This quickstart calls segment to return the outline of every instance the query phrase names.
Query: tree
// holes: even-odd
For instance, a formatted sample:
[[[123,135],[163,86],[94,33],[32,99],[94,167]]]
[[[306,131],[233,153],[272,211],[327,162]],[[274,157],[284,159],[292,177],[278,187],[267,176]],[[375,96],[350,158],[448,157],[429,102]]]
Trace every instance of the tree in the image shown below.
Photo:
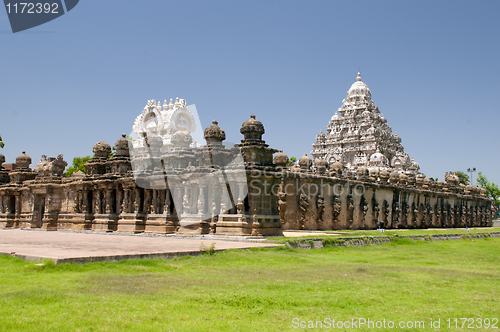
[[[289,163],[288,161],[287,166],[289,166],[296,163],[297,161],[296,157],[293,157],[293,156],[289,158]]]
[[[5,145],[2,140],[2,138],[0,135],[0,147],[3,148],[4,148],[4,144]]]
[[[459,171],[454,172],[454,173],[459,179],[459,181],[461,184],[468,185],[470,184],[470,180],[468,175],[463,172]]]
[[[484,176],[480,171],[478,174],[477,183],[480,188],[486,189],[487,193],[487,196],[493,200],[493,204],[497,211],[499,211],[500,207],[500,190],[498,186],[494,183],[490,183],[486,176]]]
[[[84,157],[75,157],[73,160],[72,166],[68,168],[66,172],[64,174],[68,177],[69,177],[74,173],[78,172],[79,170],[85,173],[85,169],[84,166],[86,162],[92,158],[91,156],[88,156]]]

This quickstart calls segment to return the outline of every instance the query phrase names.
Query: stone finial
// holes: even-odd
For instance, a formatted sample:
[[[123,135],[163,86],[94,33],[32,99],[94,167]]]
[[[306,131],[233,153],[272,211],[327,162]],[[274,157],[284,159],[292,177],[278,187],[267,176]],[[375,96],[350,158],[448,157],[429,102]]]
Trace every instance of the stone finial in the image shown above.
[[[21,155],[16,158],[16,163],[19,167],[20,168],[29,168],[29,165],[32,163],[32,159],[28,156],[27,156],[25,151],[23,151]]]
[[[303,170],[309,170],[312,165],[312,159],[305,154],[304,155],[304,156],[299,159],[298,164],[302,171]]]
[[[218,126],[218,124],[217,120],[212,120],[212,125],[206,128],[204,132],[204,138],[209,144],[212,143],[219,143],[226,139],[226,135],[223,129]]]
[[[288,163],[289,159],[287,155],[283,153],[283,150],[280,150],[279,153],[274,156],[273,161],[276,166],[282,167],[286,167]]]
[[[252,114],[249,120],[245,121],[242,125],[240,132],[244,135],[245,139],[254,139],[261,140],[262,136],[265,132],[264,126],[263,125],[260,121],[256,120],[256,118],[254,114]]]
[[[107,143],[103,141],[100,141],[94,145],[93,150],[95,157],[102,158],[107,158],[108,156],[111,152],[111,146]]]
[[[116,156],[128,156],[129,154],[129,141],[126,137],[126,135],[127,134],[123,133],[121,138],[116,141],[115,144]]]
[[[361,81],[361,76],[359,71],[356,78],[356,81]]]

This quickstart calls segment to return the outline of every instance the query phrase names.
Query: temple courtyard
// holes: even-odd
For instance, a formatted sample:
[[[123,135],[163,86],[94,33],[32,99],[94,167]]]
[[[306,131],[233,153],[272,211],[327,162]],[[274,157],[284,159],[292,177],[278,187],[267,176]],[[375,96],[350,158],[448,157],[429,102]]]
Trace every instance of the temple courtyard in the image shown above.
[[[44,259],[49,259],[56,263],[79,263],[103,261],[116,261],[126,259],[153,258],[173,258],[187,255],[196,256],[208,250],[213,243],[213,250],[244,249],[259,247],[274,247],[278,244],[262,243],[263,240],[253,240],[233,237],[229,239],[210,236],[172,237],[145,235],[97,233],[87,232],[82,233],[59,231],[55,232],[39,230],[3,229],[0,232],[0,254],[9,255],[31,261],[40,261]]]

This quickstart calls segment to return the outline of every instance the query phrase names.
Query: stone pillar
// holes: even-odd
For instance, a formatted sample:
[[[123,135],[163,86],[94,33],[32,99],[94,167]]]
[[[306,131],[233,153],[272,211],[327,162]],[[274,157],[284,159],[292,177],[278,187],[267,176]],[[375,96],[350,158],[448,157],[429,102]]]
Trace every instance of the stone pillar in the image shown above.
[[[95,190],[94,191],[94,213],[96,214],[100,214],[101,212],[102,203],[101,198],[101,191],[97,189]]]
[[[123,199],[121,205],[121,213],[129,213],[130,209],[130,203],[129,205],[130,195],[130,191],[128,188],[124,188],[123,191]]]
[[[164,197],[163,208],[163,213],[164,215],[169,216],[170,214],[170,203],[171,205],[170,198],[170,190],[169,188],[166,188],[165,192],[164,190],[165,199]]]
[[[121,214],[123,211],[122,207],[123,201],[123,191],[121,188],[117,188],[116,191],[116,214]]]
[[[148,214],[149,213],[151,213],[152,192],[151,190],[145,189],[144,190],[144,198],[143,211]]]
[[[152,191],[152,200],[150,209],[150,213],[152,214],[156,214],[158,209],[158,200],[159,202],[158,195],[158,190],[154,189]]]
[[[201,185],[199,185],[199,193],[197,202],[198,214],[201,216],[205,214],[205,199],[204,190],[205,186]]]
[[[22,201],[20,193],[16,193],[14,197],[15,197],[15,214],[19,216],[21,214],[22,210]]]
[[[81,213],[81,198],[82,192],[79,190],[75,193],[74,198],[74,205],[73,209],[74,213]]]
[[[113,213],[112,204],[112,190],[110,189],[105,189],[105,213],[108,214],[109,214]]]
[[[136,188],[133,192],[134,192],[134,202],[133,200],[134,208],[134,213],[136,213],[136,214],[140,212],[141,200],[140,193],[140,189]]]
[[[189,198],[189,188],[190,187],[186,186],[184,188],[184,193],[182,201],[183,214],[190,214],[191,212]]]

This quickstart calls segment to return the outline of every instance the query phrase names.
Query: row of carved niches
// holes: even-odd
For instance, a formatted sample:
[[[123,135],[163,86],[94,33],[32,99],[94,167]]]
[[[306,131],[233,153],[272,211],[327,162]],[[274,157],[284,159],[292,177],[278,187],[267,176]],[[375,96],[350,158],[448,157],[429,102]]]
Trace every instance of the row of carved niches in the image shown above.
[[[442,192],[456,193],[466,195],[486,197],[486,190],[481,188],[459,183],[458,177],[450,172],[445,174],[445,182],[426,177],[423,173],[414,173],[383,169],[359,167],[355,169],[346,168],[342,163],[335,163],[327,167],[326,162],[321,163],[316,160],[315,164],[315,168],[311,168],[312,161],[306,155],[299,160],[299,165],[292,165],[287,169],[293,173],[307,173],[322,176],[352,180],[369,183],[388,184],[401,187]]]

